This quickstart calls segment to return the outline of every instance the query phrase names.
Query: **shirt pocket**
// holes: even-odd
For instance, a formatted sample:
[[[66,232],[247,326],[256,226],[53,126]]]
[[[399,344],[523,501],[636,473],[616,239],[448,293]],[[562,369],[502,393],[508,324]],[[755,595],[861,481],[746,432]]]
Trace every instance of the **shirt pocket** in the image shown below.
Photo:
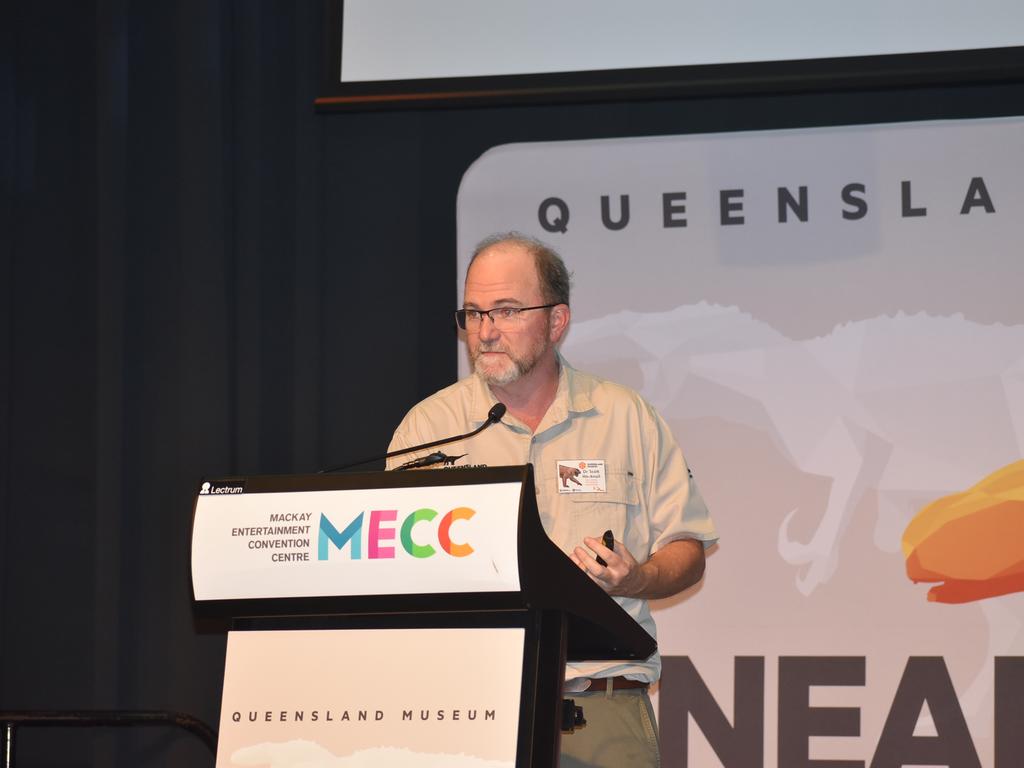
[[[583,545],[583,538],[588,536],[600,539],[605,530],[611,530],[616,541],[624,542],[632,549],[629,525],[635,519],[639,505],[639,494],[634,474],[627,471],[608,471],[606,477],[606,493],[578,493],[561,496],[566,500],[566,511],[570,519],[570,540],[568,544],[568,552],[578,545]]]

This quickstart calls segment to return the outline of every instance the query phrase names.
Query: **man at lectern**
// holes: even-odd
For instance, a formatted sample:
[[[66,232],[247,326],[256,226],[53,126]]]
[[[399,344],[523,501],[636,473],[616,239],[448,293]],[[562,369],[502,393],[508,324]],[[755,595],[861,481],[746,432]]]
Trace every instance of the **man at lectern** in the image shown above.
[[[466,275],[463,308],[455,312],[458,325],[464,332],[474,373],[417,404],[397,427],[390,451],[469,431],[487,420],[490,409],[499,401],[508,408],[502,422],[452,447],[461,465],[534,465],[540,518],[550,538],[653,636],[656,631],[647,600],[676,594],[702,579],[705,564],[704,551],[718,536],[683,456],[664,421],[635,391],[571,368],[557,350],[570,322],[569,274],[561,258],[548,246],[532,238],[513,233],[491,236],[476,248]],[[647,689],[661,674],[658,654],[644,662],[588,662],[567,664],[565,691],[583,705],[588,726],[562,737],[561,766],[658,766],[657,732]],[[611,531],[612,548],[601,542],[604,531]]]

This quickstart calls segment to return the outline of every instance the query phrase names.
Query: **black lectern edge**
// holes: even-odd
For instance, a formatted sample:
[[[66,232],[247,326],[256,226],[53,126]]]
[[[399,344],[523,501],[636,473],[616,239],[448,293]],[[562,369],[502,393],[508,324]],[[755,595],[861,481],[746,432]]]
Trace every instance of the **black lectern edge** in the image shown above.
[[[193,603],[197,632],[204,634],[220,634],[233,629],[243,630],[260,629],[269,630],[302,629],[357,628],[386,625],[397,628],[421,626],[444,627],[464,626],[470,617],[474,626],[523,626],[524,616],[535,610],[560,610],[522,602],[519,593],[465,593],[448,595],[389,595],[354,598],[322,597],[252,600],[204,601]],[[615,661],[644,660],[654,653],[633,653],[619,647],[618,640],[606,629],[563,608],[569,627],[568,661]],[[418,603],[416,610],[409,610],[410,597]]]
[[[244,493],[281,493],[307,491],[324,491],[362,489],[369,487],[392,488],[473,485],[503,482],[522,482],[524,467],[530,465],[507,465],[480,467],[453,467],[445,469],[422,469],[400,472],[369,471],[337,473],[244,475],[205,476],[200,479],[199,488],[205,482],[228,485],[235,484],[244,486]]]

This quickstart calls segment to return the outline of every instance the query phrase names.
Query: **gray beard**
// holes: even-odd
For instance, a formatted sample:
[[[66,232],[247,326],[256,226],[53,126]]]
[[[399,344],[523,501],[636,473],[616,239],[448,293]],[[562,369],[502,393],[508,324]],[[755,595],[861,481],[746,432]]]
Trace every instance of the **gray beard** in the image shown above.
[[[486,383],[497,386],[506,386],[518,380],[532,371],[542,355],[537,354],[527,361],[517,360],[509,356],[508,358],[509,364],[500,372],[488,371],[483,364],[479,353],[486,351],[496,351],[491,349],[478,348],[478,355],[472,359],[473,366],[475,373],[481,377]]]
[[[502,371],[498,372],[486,369],[478,356],[474,361],[474,370],[486,383],[498,386],[506,386],[520,379],[529,370],[522,370],[518,362],[509,358],[509,363]]]

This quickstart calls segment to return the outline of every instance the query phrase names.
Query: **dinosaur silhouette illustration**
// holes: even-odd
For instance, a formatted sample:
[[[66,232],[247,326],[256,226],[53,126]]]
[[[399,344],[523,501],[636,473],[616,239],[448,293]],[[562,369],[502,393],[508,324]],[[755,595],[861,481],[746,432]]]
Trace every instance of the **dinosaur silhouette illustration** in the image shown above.
[[[923,502],[970,486],[995,468],[1008,464],[1024,454],[1024,326],[976,323],[959,315],[938,317],[925,314],[884,316],[841,324],[826,335],[806,340],[793,340],[736,307],[699,303],[660,313],[623,312],[577,324],[571,332],[565,355],[576,365],[600,372],[624,360],[635,361],[641,380],[631,382],[670,421],[714,417],[766,434],[796,471],[831,480],[825,509],[798,508],[787,512],[778,529],[777,551],[786,562],[798,566],[797,586],[805,596],[830,579],[838,566],[843,537],[857,504],[870,492],[877,502],[874,542],[881,551],[898,552],[904,528]],[[808,540],[797,540],[790,532],[797,517],[813,516],[815,526]],[[700,384],[701,398],[687,396],[696,381]]]

